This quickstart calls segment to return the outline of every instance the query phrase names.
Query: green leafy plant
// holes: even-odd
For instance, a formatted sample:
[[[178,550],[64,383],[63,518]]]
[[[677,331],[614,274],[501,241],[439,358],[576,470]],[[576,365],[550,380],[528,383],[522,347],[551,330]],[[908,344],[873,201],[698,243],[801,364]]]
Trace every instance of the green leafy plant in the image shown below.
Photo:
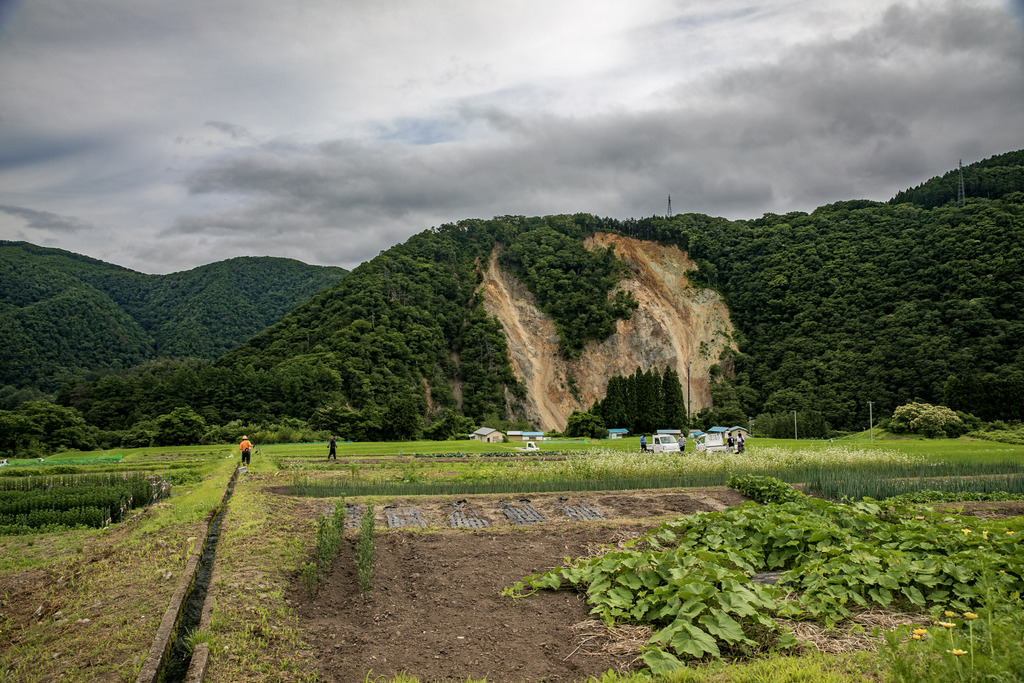
[[[796,491],[789,485],[772,477],[753,475],[728,477],[726,485],[738,491],[747,497],[762,503],[775,503],[795,501],[801,499],[803,495]]]
[[[375,512],[373,504],[368,504],[361,520],[359,540],[358,539],[356,559],[360,588],[363,594],[367,594],[372,590],[373,580],[373,567],[375,551]]]
[[[301,583],[311,598],[315,596],[323,577],[330,569],[343,541],[345,524],[345,508],[343,498],[334,507],[333,512],[319,516],[316,525],[316,539],[312,560],[301,564],[299,569]]]
[[[1024,551],[1015,540],[1021,521],[972,521],[970,527],[958,518],[896,506],[884,507],[869,501],[845,505],[798,495],[795,500],[771,505],[747,504],[718,513],[692,515],[664,524],[622,550],[522,579],[507,594],[520,598],[535,590],[572,587],[585,592],[593,612],[610,624],[619,622],[651,624],[655,629],[643,659],[654,672],[672,669],[684,658],[718,657],[792,645],[796,642],[776,621],[778,617],[819,620],[830,626],[851,616],[853,609],[877,606],[917,613],[930,608],[966,612],[983,600],[989,588],[1016,596],[1024,586],[1018,571],[1024,564]],[[752,579],[763,572],[777,572],[777,585],[763,585]]]

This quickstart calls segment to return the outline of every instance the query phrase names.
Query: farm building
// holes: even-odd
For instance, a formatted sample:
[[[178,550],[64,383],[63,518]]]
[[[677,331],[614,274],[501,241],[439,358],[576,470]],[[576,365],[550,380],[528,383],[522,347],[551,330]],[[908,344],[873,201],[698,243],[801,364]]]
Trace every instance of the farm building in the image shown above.
[[[730,434],[735,437],[741,435],[745,438],[743,439],[749,438],[750,434],[746,428],[739,426],[734,426],[729,429]]]
[[[614,439],[619,439],[624,437],[628,435],[629,430],[624,428],[614,428],[612,429],[608,429],[609,434],[609,438]]]
[[[536,431],[508,431],[507,436],[509,441],[529,441],[544,440],[544,433]]]
[[[504,438],[504,434],[496,429],[484,427],[473,432],[472,439],[488,443],[494,443],[501,442]]]

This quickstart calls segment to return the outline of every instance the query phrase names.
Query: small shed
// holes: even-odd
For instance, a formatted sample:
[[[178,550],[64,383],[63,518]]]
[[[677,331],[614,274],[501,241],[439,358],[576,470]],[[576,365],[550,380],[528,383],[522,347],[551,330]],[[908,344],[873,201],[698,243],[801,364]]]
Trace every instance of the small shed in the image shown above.
[[[520,442],[529,441],[543,440],[544,436],[544,433],[539,431],[509,431],[507,434],[509,441],[516,441]]]
[[[623,438],[629,434],[629,430],[624,428],[614,428],[612,429],[608,429],[609,437],[611,439],[619,439]]]
[[[739,426],[734,426],[729,429],[729,431],[733,437],[743,434],[744,439],[749,438],[750,434],[746,428]]]
[[[495,443],[500,442],[504,439],[504,434],[496,429],[484,427],[473,432],[473,439],[487,443]]]

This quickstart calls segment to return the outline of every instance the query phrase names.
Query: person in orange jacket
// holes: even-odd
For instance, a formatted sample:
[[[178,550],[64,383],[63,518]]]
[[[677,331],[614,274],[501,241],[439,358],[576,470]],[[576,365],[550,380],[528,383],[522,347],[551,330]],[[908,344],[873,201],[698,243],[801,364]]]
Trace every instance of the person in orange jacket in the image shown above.
[[[250,462],[252,447],[253,449],[253,444],[249,441],[247,436],[243,435],[242,440],[240,443],[240,447],[242,460],[242,464],[247,466]]]

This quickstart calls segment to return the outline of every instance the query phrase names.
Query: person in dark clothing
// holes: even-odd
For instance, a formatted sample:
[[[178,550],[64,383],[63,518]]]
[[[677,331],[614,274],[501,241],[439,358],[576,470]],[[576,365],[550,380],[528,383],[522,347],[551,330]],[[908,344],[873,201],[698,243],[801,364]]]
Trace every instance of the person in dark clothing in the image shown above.
[[[329,452],[327,458],[329,460],[332,458],[337,460],[336,453],[336,436],[331,436],[329,443]]]
[[[648,452],[646,437],[645,435],[641,435],[640,440],[640,442],[641,452]]]

